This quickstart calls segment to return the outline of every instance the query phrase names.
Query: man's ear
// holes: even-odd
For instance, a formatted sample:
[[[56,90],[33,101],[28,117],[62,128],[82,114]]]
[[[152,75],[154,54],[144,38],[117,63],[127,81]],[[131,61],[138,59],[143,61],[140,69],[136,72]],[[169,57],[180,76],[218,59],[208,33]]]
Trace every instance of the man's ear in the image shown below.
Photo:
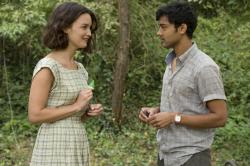
[[[178,32],[181,34],[185,34],[187,30],[187,25],[185,24],[181,24],[178,28]]]

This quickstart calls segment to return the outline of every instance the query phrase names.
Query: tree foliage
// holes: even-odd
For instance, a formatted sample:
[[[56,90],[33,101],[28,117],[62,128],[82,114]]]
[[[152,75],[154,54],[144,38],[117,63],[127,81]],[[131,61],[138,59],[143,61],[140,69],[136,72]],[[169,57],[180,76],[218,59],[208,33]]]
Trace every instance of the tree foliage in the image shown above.
[[[75,0],[96,11],[99,22],[99,28],[96,41],[97,45],[93,54],[87,55],[78,54],[76,58],[86,66],[91,79],[95,80],[94,100],[104,104],[105,111],[99,120],[91,120],[86,124],[95,158],[103,164],[110,165],[114,164],[123,165],[130,164],[147,165],[153,161],[152,155],[145,152],[144,148],[155,153],[156,148],[154,130],[139,123],[137,118],[138,109],[144,105],[152,106],[159,104],[162,77],[165,67],[164,59],[168,51],[162,48],[156,34],[158,28],[155,19],[155,10],[166,0],[137,0],[129,1],[131,36],[131,40],[129,53],[130,59],[129,70],[126,79],[126,85],[124,95],[123,131],[118,131],[114,125],[111,113],[111,100],[113,75],[117,52],[118,42],[118,16],[117,1],[103,0]],[[29,155],[37,131],[37,127],[29,124],[27,120],[27,105],[30,83],[33,69],[38,60],[49,52],[41,43],[42,28],[46,23],[49,14],[56,5],[64,0],[46,0],[41,1],[29,0],[6,0],[0,2],[0,90],[0,103],[1,113],[0,122],[1,126],[0,139],[0,165],[25,165],[29,156],[22,155],[24,147],[28,144],[30,149],[24,154]],[[250,161],[248,157],[250,153],[249,134],[250,120],[250,47],[248,43],[250,39],[249,4],[247,0],[214,1],[210,0],[189,0],[197,7],[200,17],[194,39],[200,48],[213,58],[220,66],[228,100],[229,118],[226,127],[217,130],[213,150],[214,162],[220,166],[226,159],[235,159],[239,165],[250,165]],[[138,142],[139,147],[131,148],[133,141]],[[108,161],[104,158],[113,155],[117,156]],[[134,156],[130,153],[139,154]],[[151,161],[144,160],[146,157]],[[127,156],[127,160],[122,161]],[[118,149],[122,152],[117,153]]]

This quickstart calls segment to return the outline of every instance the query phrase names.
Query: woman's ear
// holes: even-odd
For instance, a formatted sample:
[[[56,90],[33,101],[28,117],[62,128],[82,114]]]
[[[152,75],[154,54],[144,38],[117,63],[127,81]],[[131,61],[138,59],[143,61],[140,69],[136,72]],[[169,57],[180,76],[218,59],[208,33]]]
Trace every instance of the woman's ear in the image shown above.
[[[64,31],[63,32],[66,34],[68,34],[70,30],[70,28],[66,28],[62,30]]]
[[[185,24],[181,24],[178,28],[179,33],[184,34],[186,33],[187,29],[187,25]]]

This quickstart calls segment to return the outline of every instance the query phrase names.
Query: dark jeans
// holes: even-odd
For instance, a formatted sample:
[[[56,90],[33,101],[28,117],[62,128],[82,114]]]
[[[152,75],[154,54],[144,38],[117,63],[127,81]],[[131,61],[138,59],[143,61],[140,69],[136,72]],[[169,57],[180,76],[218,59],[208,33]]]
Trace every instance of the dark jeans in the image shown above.
[[[192,157],[181,166],[211,166],[211,160],[210,149],[208,149],[203,151],[192,155]],[[157,165],[160,166],[164,166],[164,162],[163,158],[161,161],[159,158],[159,154],[158,156],[158,160]]]

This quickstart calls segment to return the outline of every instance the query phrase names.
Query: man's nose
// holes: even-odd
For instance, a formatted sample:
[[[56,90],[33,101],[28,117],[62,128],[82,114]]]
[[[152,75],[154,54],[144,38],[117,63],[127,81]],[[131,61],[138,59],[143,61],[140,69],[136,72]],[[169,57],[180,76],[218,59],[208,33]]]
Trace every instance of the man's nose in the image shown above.
[[[157,36],[161,36],[162,34],[160,30],[157,31]]]

